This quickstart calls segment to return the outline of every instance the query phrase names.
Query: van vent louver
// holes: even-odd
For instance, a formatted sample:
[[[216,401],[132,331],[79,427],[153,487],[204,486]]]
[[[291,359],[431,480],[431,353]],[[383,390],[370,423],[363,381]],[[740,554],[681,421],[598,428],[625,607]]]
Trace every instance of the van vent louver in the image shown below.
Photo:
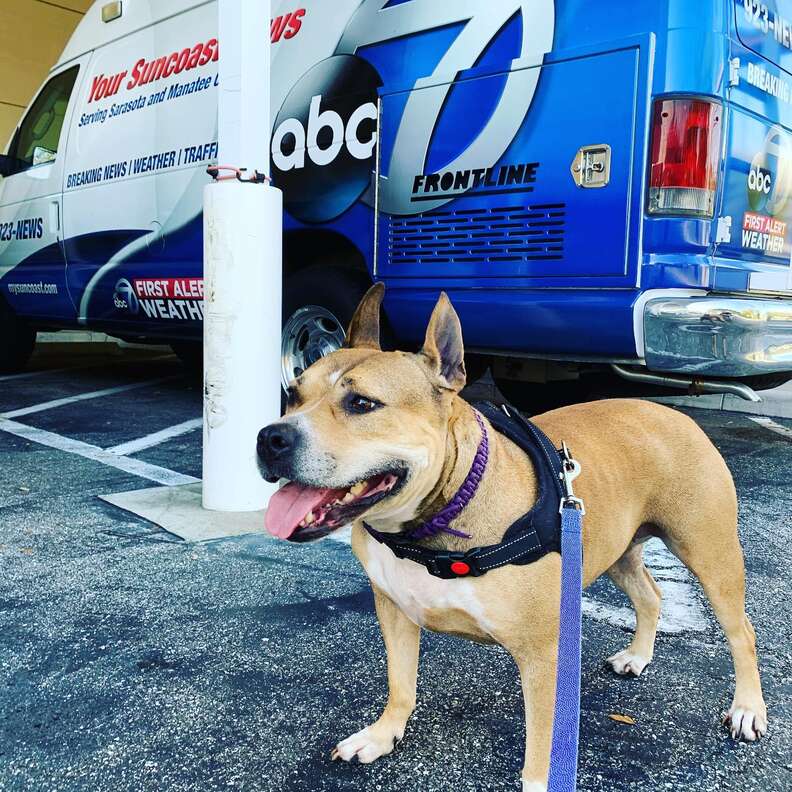
[[[497,263],[531,260],[558,260],[563,258],[566,211],[563,203],[446,211],[438,210],[410,217],[391,217],[389,227],[389,255],[392,265],[408,264]]]

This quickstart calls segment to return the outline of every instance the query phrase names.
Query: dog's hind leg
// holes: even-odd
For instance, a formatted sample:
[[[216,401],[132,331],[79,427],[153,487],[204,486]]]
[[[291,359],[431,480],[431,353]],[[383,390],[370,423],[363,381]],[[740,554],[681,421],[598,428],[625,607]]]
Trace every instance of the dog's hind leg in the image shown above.
[[[340,742],[332,752],[332,759],[369,763],[384,755],[389,754],[403,737],[407,721],[415,708],[420,637],[420,628],[409,619],[393,602],[373,585],[376,610],[387,653],[388,683],[388,700],[380,718],[374,723]]]
[[[730,504],[718,503],[704,504],[696,522],[687,521],[685,532],[669,529],[663,538],[667,546],[690,570],[699,580],[727,638],[732,655],[735,673],[735,691],[732,705],[724,717],[734,738],[754,741],[767,732],[767,713],[760,682],[755,645],[755,632],[745,612],[745,574],[743,554],[737,531],[736,499],[732,497]]]
[[[643,544],[632,544],[617,562],[608,569],[607,573],[611,579],[631,600],[636,614],[636,627],[632,642],[628,647],[610,657],[606,661],[617,674],[639,676],[651,661],[653,656],[657,625],[661,609],[661,590],[643,562]]]

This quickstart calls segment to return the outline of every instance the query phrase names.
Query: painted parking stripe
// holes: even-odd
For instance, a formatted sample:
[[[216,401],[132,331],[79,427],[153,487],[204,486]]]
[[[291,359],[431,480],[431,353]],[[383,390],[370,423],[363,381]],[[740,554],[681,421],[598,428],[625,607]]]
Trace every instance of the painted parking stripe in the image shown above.
[[[195,430],[202,427],[203,419],[199,418],[186,421],[151,434],[113,447],[105,449],[110,453],[121,456],[130,455],[162,443]]]
[[[777,423],[770,418],[765,416],[748,416],[750,420],[760,425],[769,430],[789,439],[792,439],[792,429],[789,428]]]
[[[658,632],[672,634],[689,631],[700,632],[708,630],[709,620],[700,601],[691,576],[687,569],[665,546],[660,539],[651,539],[644,546],[644,562],[662,590],[661,616],[658,625]],[[588,595],[583,596],[583,612],[587,617],[606,622],[618,627],[635,629],[635,613],[631,606],[614,606],[596,599]]]
[[[88,369],[112,367],[132,364],[142,362],[138,359],[132,358],[130,359],[115,359],[108,361],[97,362],[95,361],[78,365],[48,369],[41,369],[29,371],[25,371],[17,374],[6,375],[0,376],[0,382],[12,381],[37,377],[41,375],[83,371]],[[147,363],[157,362],[162,360],[174,358],[173,354],[165,354],[146,359]]]
[[[117,455],[93,445],[0,417],[0,430],[45,446],[104,464],[117,469],[163,485],[172,486],[197,482],[199,479],[136,459]]]
[[[0,382],[31,378],[32,378],[46,374],[53,374],[73,370],[72,368],[64,367],[65,368],[44,369],[22,372],[17,374],[0,376]]]
[[[11,419],[64,406],[78,402],[113,395],[159,384],[171,380],[178,379],[174,376],[162,378],[113,387],[57,399],[7,412],[0,414],[0,418]]]
[[[346,545],[351,545],[352,526],[350,524],[328,535],[327,539]]]

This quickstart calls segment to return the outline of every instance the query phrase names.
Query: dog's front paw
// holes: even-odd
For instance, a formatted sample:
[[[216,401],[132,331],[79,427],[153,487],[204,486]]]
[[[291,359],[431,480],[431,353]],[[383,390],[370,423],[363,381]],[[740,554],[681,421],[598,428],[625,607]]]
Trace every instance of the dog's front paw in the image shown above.
[[[723,721],[729,730],[733,739],[754,742],[767,733],[768,724],[765,711],[757,712],[749,707],[739,705],[734,702],[728,712],[724,713]]]
[[[334,761],[339,759],[347,762],[356,761],[365,764],[370,763],[382,756],[389,754],[403,737],[403,729],[401,732],[380,724],[374,724],[338,743],[331,753],[331,757]]]
[[[627,649],[625,649],[608,658],[606,662],[612,669],[616,673],[622,676],[633,675],[631,676],[639,677],[649,663],[650,659],[634,653]]]

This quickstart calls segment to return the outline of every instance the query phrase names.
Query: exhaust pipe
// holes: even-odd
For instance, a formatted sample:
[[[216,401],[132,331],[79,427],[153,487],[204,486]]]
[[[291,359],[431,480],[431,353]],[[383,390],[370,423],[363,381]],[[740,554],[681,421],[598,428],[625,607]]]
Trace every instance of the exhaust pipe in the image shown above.
[[[680,376],[652,374],[644,371],[638,371],[615,364],[611,364],[611,369],[620,377],[628,381],[646,384],[650,384],[679,389],[687,391],[688,395],[694,396],[719,393],[724,394],[732,394],[751,402],[758,403],[762,401],[761,397],[751,388],[747,385],[719,380],[705,380]]]

